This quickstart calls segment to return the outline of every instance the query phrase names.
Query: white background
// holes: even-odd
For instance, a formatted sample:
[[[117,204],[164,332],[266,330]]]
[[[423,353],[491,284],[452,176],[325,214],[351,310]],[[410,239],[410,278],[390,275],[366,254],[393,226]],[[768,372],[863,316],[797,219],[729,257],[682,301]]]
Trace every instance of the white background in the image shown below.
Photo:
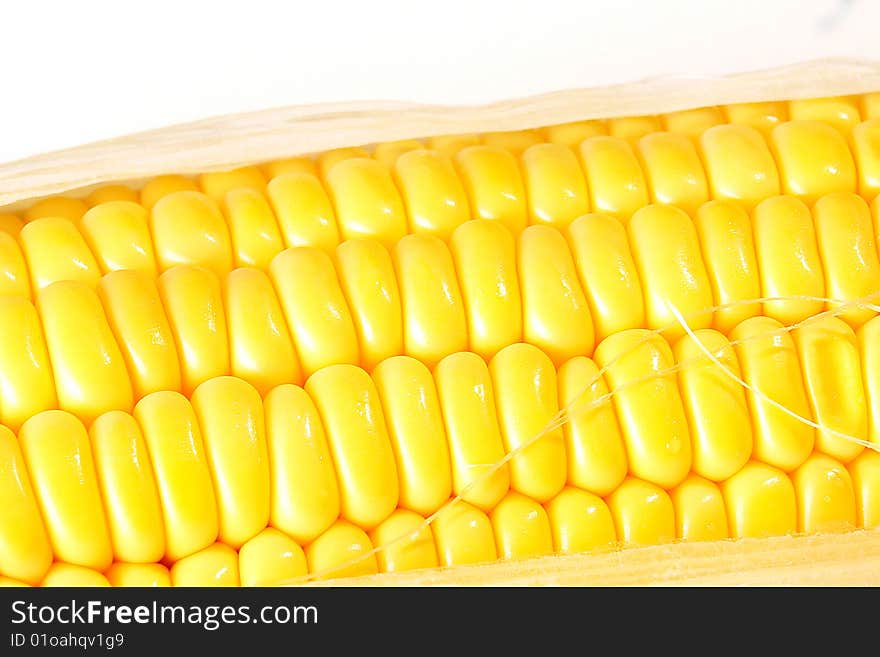
[[[301,103],[348,100],[387,99],[449,104],[479,103],[565,88],[613,83],[657,75],[705,76],[761,68],[829,56],[880,59],[880,3],[869,0],[620,0],[566,1],[388,0],[284,2],[280,0],[194,1],[0,0],[0,161],[213,115]]]

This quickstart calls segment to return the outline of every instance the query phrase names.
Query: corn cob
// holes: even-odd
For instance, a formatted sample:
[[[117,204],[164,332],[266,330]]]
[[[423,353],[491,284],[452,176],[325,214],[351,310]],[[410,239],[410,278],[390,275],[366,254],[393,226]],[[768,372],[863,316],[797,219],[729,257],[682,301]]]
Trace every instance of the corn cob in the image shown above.
[[[21,511],[0,533],[0,575],[31,583],[270,583],[311,574],[339,576],[586,550],[613,543],[644,544],[872,527],[878,523],[878,454],[838,434],[876,442],[875,308],[862,303],[815,322],[815,313],[877,292],[876,217],[864,202],[876,193],[872,119],[861,123],[857,98],[720,108],[457,139],[383,145],[374,156],[356,148],[202,177],[156,179],[143,188],[138,206],[127,188],[107,187],[84,201],[49,199],[0,222],[3,273],[0,421],[19,433],[5,435],[9,496]],[[702,361],[702,344],[761,393],[821,425],[819,431],[781,414],[753,391],[747,395]],[[607,397],[531,443],[561,408],[583,403],[585,385],[592,400]],[[192,447],[186,455],[174,454],[173,438]],[[677,326],[670,305],[688,318],[689,327]]]

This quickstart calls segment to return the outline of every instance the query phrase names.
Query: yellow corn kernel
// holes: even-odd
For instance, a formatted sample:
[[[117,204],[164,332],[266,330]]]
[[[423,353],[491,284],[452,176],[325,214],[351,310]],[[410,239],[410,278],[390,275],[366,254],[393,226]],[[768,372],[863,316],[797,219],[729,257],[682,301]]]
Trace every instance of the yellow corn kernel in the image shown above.
[[[858,170],[858,191],[865,198],[869,200],[875,198],[880,190],[880,117],[855,125],[851,137],[851,146]]]
[[[627,227],[635,262],[640,273],[646,301],[647,326],[653,329],[665,328],[664,334],[671,338],[680,337],[684,333],[670,307],[674,308],[685,318],[692,329],[705,328],[711,325],[712,315],[708,312],[701,312],[713,306],[712,290],[702,256],[697,232],[693,222],[683,211],[673,206],[651,205],[636,211]]]
[[[420,141],[413,139],[406,139],[397,141],[380,143],[376,145],[372,157],[389,169],[393,168],[398,158],[405,153],[415,150],[420,150],[425,147]]]
[[[449,455],[438,396],[431,373],[423,363],[406,356],[396,356],[379,363],[372,374],[380,398],[396,460],[400,493],[400,506],[426,516],[434,512],[451,496],[452,482]]]
[[[501,221],[515,236],[525,228],[528,219],[525,188],[516,159],[509,151],[490,146],[472,146],[458,152],[455,157],[455,165],[468,196],[472,218],[488,219]]]
[[[397,508],[391,516],[371,532],[370,536],[373,546],[384,548],[376,555],[379,572],[396,572],[421,568],[429,568],[439,566],[431,528],[424,524],[425,520],[415,512]]]
[[[867,405],[861,375],[861,365],[857,338],[852,328],[840,319],[833,317],[826,317],[804,325],[793,332],[793,338],[798,351],[807,394],[816,422],[824,427],[863,440],[868,439],[868,426]],[[816,435],[815,448],[847,464],[865,449],[860,445],[820,429]]]
[[[709,191],[705,171],[692,141],[683,134],[668,132],[659,132],[644,136],[639,141],[637,147],[653,203],[673,204],[691,214],[703,203],[709,199]]]
[[[18,216],[6,213],[0,213],[0,232],[4,232],[13,237],[17,237],[19,234],[24,223]]]
[[[276,529],[270,527],[265,529],[245,543],[239,550],[239,572],[242,586],[272,586],[284,581],[304,577],[308,571],[305,554],[302,548],[292,539]]]
[[[192,191],[182,191],[167,195],[157,202],[151,211],[150,228],[160,272],[180,264],[202,266],[222,277],[233,268],[233,256],[228,226],[217,204],[204,194]]]
[[[193,391],[191,402],[200,425],[207,459],[212,473],[219,514],[219,540],[236,549],[263,530],[268,525],[270,513],[270,477],[262,401],[256,389],[246,382],[234,377],[219,377],[203,383]]]
[[[676,528],[676,535],[678,539],[689,541],[713,541],[728,538],[727,515],[721,491],[716,484],[691,473],[679,486],[670,492],[675,512]]]
[[[880,238],[880,194],[871,203],[871,210],[874,233],[876,244]]]
[[[817,121],[791,121],[775,128],[771,134],[770,145],[779,169],[783,193],[799,196],[805,203],[811,203],[824,194],[841,191],[855,193],[857,185],[856,167],[845,139],[832,125]]]
[[[495,537],[498,558],[510,560],[544,555],[552,553],[554,548],[550,523],[547,513],[543,507],[532,499],[514,491],[510,491],[493,510],[490,515]]]
[[[869,440],[876,445],[880,445],[880,318],[875,317],[860,328],[857,334],[864,392],[867,405]]]
[[[236,587],[240,585],[238,562],[238,555],[233,549],[222,543],[215,543],[195,553],[182,558],[174,563],[170,570],[171,579],[174,587]]]
[[[361,158],[369,158],[370,156],[367,150],[361,147],[346,147],[325,151],[320,154],[317,159],[317,166],[319,174],[322,180],[326,182],[330,171],[335,165],[348,159]]]
[[[13,236],[4,232],[0,232],[0,296],[17,296],[31,299],[31,290],[29,276],[24,256],[18,244]]]
[[[407,222],[403,203],[387,168],[377,161],[367,158],[352,158],[339,163],[327,174],[326,179],[329,194],[334,206],[340,233],[343,240],[359,238],[371,238],[380,241],[389,248],[407,233]]]
[[[156,265],[150,233],[147,212],[142,206],[130,201],[114,201],[95,206],[84,214],[80,222],[80,230],[103,273],[119,270],[139,270],[152,277],[157,275]]]
[[[57,559],[102,571],[110,565],[113,554],[88,436],[82,424],[74,415],[61,411],[47,411],[32,417],[21,426],[19,440],[24,458],[55,554]]]
[[[451,254],[448,247],[438,238],[427,235],[410,234],[400,240],[394,247],[392,254],[402,302],[404,346],[406,354],[415,357],[431,367],[446,355],[467,349],[468,333],[464,306]]]
[[[468,502],[484,510],[492,509],[506,493],[510,484],[509,464],[505,464],[493,470],[493,466],[504,458],[505,452],[497,416],[492,380],[486,363],[480,356],[469,352],[460,352],[444,358],[435,368],[434,375],[446,430],[450,453],[454,493],[461,496]]]
[[[163,565],[159,563],[130,563],[116,562],[104,574],[112,587],[171,587],[170,571]]]
[[[836,97],[797,99],[789,101],[789,119],[796,121],[818,121],[834,126],[845,138],[849,133],[861,120],[859,109],[859,101],[857,96],[842,96]]]
[[[757,129],[768,137],[774,128],[788,119],[788,106],[787,102],[761,102],[732,104],[724,106],[728,121],[733,124],[744,124]]]
[[[610,392],[595,363],[587,357],[579,356],[568,361],[558,370],[559,403],[562,408],[568,408],[567,421],[563,426],[568,466],[568,483],[603,496],[608,494],[620,484],[627,472],[627,458],[619,425],[610,399],[601,400]]]
[[[776,163],[764,138],[758,130],[747,125],[728,124],[717,126],[706,131],[700,138],[701,152],[712,198],[736,201],[749,211],[763,199],[780,194],[781,190],[780,178]]]
[[[610,388],[615,391],[613,402],[623,434],[632,475],[669,489],[682,481],[691,468],[691,445],[685,413],[674,374],[660,374],[673,366],[673,354],[668,344],[663,338],[644,329],[630,329],[609,336],[597,348],[595,354],[596,363],[603,369],[607,368],[605,376]]]
[[[629,116],[612,118],[607,120],[608,134],[614,137],[628,140],[633,143],[642,137],[650,133],[662,131],[661,119],[657,116]]]
[[[328,251],[334,249],[340,241],[336,220],[332,205],[326,191],[317,177],[308,173],[286,173],[272,179],[267,187],[267,193],[278,222],[286,247],[312,246]]]
[[[590,193],[590,206],[596,211],[608,212],[626,222],[635,211],[649,202],[647,184],[637,158],[630,145],[622,139],[614,137],[597,136],[586,140],[580,145],[579,151],[582,165],[586,172],[587,182]]]
[[[482,143],[488,146],[505,149],[516,157],[520,156],[525,151],[532,146],[543,143],[543,139],[539,131],[535,130],[518,130],[516,131],[492,132],[483,134],[481,139]]]
[[[350,240],[339,245],[336,250],[336,269],[340,283],[351,313],[359,342],[362,366],[369,371],[377,364],[386,358],[403,353],[403,321],[400,295],[392,259],[388,251],[380,242],[373,240]]]
[[[229,227],[234,253],[234,263],[236,267],[252,266],[262,269],[267,269],[272,258],[284,248],[280,231],[273,212],[262,193],[248,188],[240,188],[229,191],[224,198],[222,205]]]
[[[30,274],[32,286],[35,291],[43,288],[57,281],[79,281],[93,287],[97,284],[101,274],[97,263],[81,234],[70,220],[63,218],[47,217],[30,222],[22,228],[19,239]]]
[[[458,152],[468,147],[481,144],[480,136],[476,134],[453,134],[451,135],[442,135],[430,137],[427,139],[428,148],[439,152],[449,158],[453,158]]]
[[[158,288],[180,358],[183,392],[188,395],[202,382],[214,377],[229,374],[229,342],[221,286],[216,276],[210,271],[201,267],[177,266],[166,271],[158,278]]]
[[[393,175],[405,206],[411,232],[431,234],[446,240],[455,229],[470,218],[468,198],[464,187],[448,157],[438,151],[416,150],[400,155],[393,168]]]
[[[559,124],[548,126],[543,129],[544,135],[547,142],[564,145],[575,150],[585,139],[596,136],[607,134],[606,129],[602,121],[594,120],[582,121]]]
[[[310,573],[321,573],[319,579],[348,577],[375,574],[379,571],[375,555],[371,553],[373,546],[367,534],[361,529],[343,520],[339,520],[320,536],[307,546],[305,551]]]
[[[606,504],[600,497],[576,488],[566,487],[552,500],[545,505],[550,523],[554,548],[557,553],[571,554],[609,547],[617,541],[613,518]]]
[[[148,563],[160,561],[165,553],[165,539],[161,504],[146,444],[138,424],[130,414],[119,411],[111,411],[100,416],[92,424],[89,431],[96,472],[102,495],[115,557],[119,562]]]
[[[270,274],[280,301],[305,378],[319,369],[331,364],[359,362],[359,350],[355,327],[331,259],[325,252],[313,247],[298,247],[285,250],[273,259],[270,268]]]
[[[237,189],[247,189],[262,192],[266,184],[265,178],[260,170],[252,165],[226,171],[202,173],[199,177],[198,182],[202,192],[212,199],[215,203],[220,204],[228,192]]]
[[[8,429],[0,424],[0,497],[3,501],[4,511],[0,518],[0,574],[32,584],[39,583],[52,563],[53,553],[25,463],[16,436]]]
[[[41,587],[109,587],[110,583],[104,575],[92,569],[76,565],[59,562],[55,562],[41,583]]]
[[[574,356],[592,353],[594,345],[594,331],[588,303],[580,285],[577,271],[566,241],[562,234],[552,227],[539,225],[529,227],[519,235],[518,266],[523,312],[523,336],[526,341],[539,347],[546,352],[557,365]]]
[[[813,428],[797,420],[769,403],[767,399],[772,400],[802,417],[811,417],[802,377],[802,372],[794,341],[780,322],[769,317],[761,316],[748,319],[737,326],[729,336],[734,345],[743,380],[763,395],[750,390],[747,394],[754,439],[753,450],[754,458],[789,472],[802,464],[813,450],[815,437]]]
[[[645,323],[645,309],[639,274],[632,257],[625,229],[619,220],[612,216],[596,213],[582,217],[571,224],[567,232],[568,242],[571,249],[585,296],[589,304],[597,342],[620,330],[643,327]]]
[[[567,468],[564,437],[560,429],[544,432],[545,428],[558,411],[558,393],[555,368],[549,357],[532,344],[518,343],[504,348],[495,355],[489,365],[494,391],[500,426],[506,452],[519,451],[510,459],[510,476],[512,488],[542,503],[554,497],[566,484]]]
[[[31,296],[30,282],[24,256],[21,249],[12,233],[5,232],[0,224],[0,297],[21,297],[30,300]],[[4,215],[0,215],[1,221]]]
[[[567,146],[551,143],[532,146],[521,155],[521,163],[531,224],[549,224],[561,229],[569,225],[573,220],[589,211],[589,196],[584,176],[577,158],[573,151]]]
[[[52,367],[60,408],[70,411],[88,423],[107,410],[129,410],[133,402],[133,391],[123,358],[115,340],[96,292],[81,283],[70,281],[60,281],[41,290],[38,295],[38,306]]]
[[[232,270],[226,279],[224,289],[224,300],[230,349],[230,362],[232,374],[250,383],[263,395],[276,386],[285,383],[302,383],[302,373],[285,318],[269,277],[265,272],[250,268]]]
[[[450,247],[459,281],[467,317],[469,349],[489,360],[499,349],[522,339],[522,307],[517,270],[515,242],[508,230],[501,223],[485,220],[474,220],[462,224],[453,232]]]
[[[176,175],[165,175],[159,176],[148,181],[140,191],[140,203],[146,210],[151,211],[155,204],[164,197],[179,191],[198,191],[198,187],[194,181],[186,177],[174,174]]]
[[[848,468],[853,484],[857,513],[857,526],[867,529],[872,529],[880,526],[880,454],[873,450],[865,450],[861,455],[849,464]]]
[[[113,184],[94,189],[85,199],[86,204],[91,208],[105,203],[116,202],[129,202],[137,204],[139,201],[139,193],[122,184]]]
[[[149,393],[161,390],[181,390],[180,364],[172,332],[155,281],[143,272],[121,270],[110,273],[102,277],[97,290],[110,326],[126,364],[135,399],[139,399]]]
[[[866,202],[858,195],[846,193],[837,193],[824,196],[815,203],[813,212],[818,248],[825,280],[826,294],[831,298],[853,300],[877,294],[880,289],[880,262],[878,258],[870,210]],[[877,313],[868,309],[852,309],[839,316],[856,329]],[[829,304],[827,309],[833,309],[837,304]]]
[[[492,525],[486,513],[462,500],[459,500],[452,505],[444,509],[436,518],[432,526],[440,566],[453,566],[489,562],[497,560],[497,555]]]
[[[305,173],[317,175],[317,167],[315,161],[308,157],[293,157],[272,161],[261,165],[261,169],[266,179],[270,181],[276,177],[290,173]]]
[[[831,457],[821,454],[814,454],[791,475],[798,503],[798,531],[805,533],[821,533],[849,531],[857,527],[855,493],[852,479],[846,467]]]
[[[691,138],[696,139],[707,130],[715,126],[726,122],[721,107],[704,107],[695,109],[667,113],[661,117],[666,131],[673,133],[681,133]]]
[[[733,304],[715,311],[713,318],[713,327],[727,334],[738,323],[761,312],[760,302],[744,303],[761,297],[761,284],[750,219],[746,212],[733,201],[710,201],[699,208],[694,218],[703,259],[712,289],[712,296],[718,305]]]
[[[166,542],[166,558],[170,563],[213,544],[218,534],[218,511],[209,467],[196,417],[190,402],[178,392],[164,391],[147,395],[135,406],[133,414],[141,428],[149,453],[159,494],[162,504]]]
[[[75,225],[88,209],[86,203],[80,199],[58,196],[41,199],[28,208],[24,213],[25,222],[31,222],[41,218],[63,218],[68,220]]]
[[[371,529],[386,519],[397,506],[399,498],[398,475],[393,452],[377,390],[373,382],[364,370],[352,365],[341,364],[324,368],[309,377],[305,389],[313,399],[323,421],[339,484],[342,517],[367,530]]]
[[[681,367],[678,373],[678,383],[685,409],[692,439],[693,457],[693,470],[701,476],[714,481],[721,481],[733,475],[749,460],[753,445],[752,427],[745,395],[743,389],[707,357],[705,353],[691,336],[685,336],[674,345],[675,360]],[[727,338],[712,329],[697,330],[694,334],[705,349],[739,378],[740,370],[736,355]]]
[[[0,422],[16,431],[25,420],[41,411],[56,408],[57,403],[51,365],[37,311],[27,299],[16,297],[0,297]]]
[[[648,482],[628,476],[621,485],[606,499],[614,521],[617,537],[623,545],[653,545],[673,541],[676,536],[676,526],[673,503],[665,490]]]
[[[338,484],[322,422],[314,403],[302,388],[288,384],[275,387],[265,398],[264,407],[271,478],[271,524],[303,544],[309,543],[327,529],[338,517],[340,508]]]
[[[27,588],[32,586],[24,582],[14,579],[2,576],[0,576],[0,588]]]
[[[867,93],[860,96],[860,112],[863,118],[867,120],[880,117],[880,93]]]
[[[789,196],[780,196],[767,199],[756,207],[752,218],[754,239],[763,296],[771,298],[793,296],[823,297],[825,293],[824,276],[813,221],[807,206],[800,200]],[[782,299],[763,302],[763,314],[786,324],[794,324],[822,311],[825,305],[821,301]]]

